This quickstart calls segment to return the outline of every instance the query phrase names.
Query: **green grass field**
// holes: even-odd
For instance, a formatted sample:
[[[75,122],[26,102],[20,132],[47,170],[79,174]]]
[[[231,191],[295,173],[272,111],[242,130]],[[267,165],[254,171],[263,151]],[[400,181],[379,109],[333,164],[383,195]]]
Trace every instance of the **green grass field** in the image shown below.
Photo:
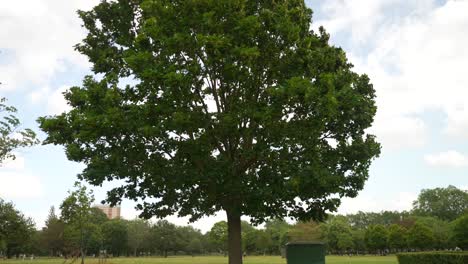
[[[115,258],[106,260],[106,264],[183,264],[227,264],[227,257],[169,257],[167,258]],[[378,257],[371,256],[355,257],[327,256],[326,261],[327,264],[370,264],[374,263],[383,264],[397,264],[396,256]],[[284,264],[287,262],[280,257],[246,257],[244,260],[244,264]],[[0,260],[0,264],[62,264],[64,259],[37,259],[32,261],[28,260],[23,261],[21,260]],[[84,264],[98,264],[98,259],[87,258]],[[74,264],[81,264],[77,260]]]

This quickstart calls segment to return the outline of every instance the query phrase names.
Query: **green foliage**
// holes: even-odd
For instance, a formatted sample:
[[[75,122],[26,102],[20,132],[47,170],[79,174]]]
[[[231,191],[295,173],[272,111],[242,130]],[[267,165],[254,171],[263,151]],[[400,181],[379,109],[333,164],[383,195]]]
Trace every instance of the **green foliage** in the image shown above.
[[[149,236],[150,226],[148,222],[144,220],[139,219],[135,219],[127,222],[128,238],[127,237],[128,242],[128,246],[135,257],[136,256],[137,256],[138,251],[144,247],[145,241],[149,241]]]
[[[433,245],[432,245],[434,249],[441,250],[447,249],[456,247],[452,240],[451,242],[452,231],[449,222],[437,218],[431,217],[416,217],[416,223],[420,223],[430,228],[433,234],[434,238]]]
[[[413,210],[415,214],[423,216],[432,216],[443,220],[452,221],[459,217],[468,211],[468,191],[459,189],[453,186],[449,186],[446,188],[439,188],[424,190],[423,189],[418,198],[413,204]]]
[[[108,219],[105,213],[100,209],[96,207],[91,207],[89,210],[89,214],[88,218],[89,222],[100,226],[101,225],[108,221]]]
[[[287,233],[287,238],[288,242],[293,242],[314,241],[320,241],[324,236],[323,231],[318,223],[311,221],[307,222],[299,222],[292,226]]]
[[[187,252],[193,255],[197,254],[202,253],[203,249],[203,246],[201,241],[199,238],[195,238],[191,240],[187,246]]]
[[[468,263],[468,252],[421,252],[419,253],[410,253],[398,254],[397,257],[400,264],[442,264],[440,263],[447,264],[464,264]]]
[[[365,236],[367,248],[375,252],[385,249],[387,247],[388,233],[387,229],[382,225],[371,225],[366,231]]]
[[[461,217],[454,221],[453,226],[453,239],[455,244],[459,247],[465,250],[468,250],[468,214],[465,214],[465,215]]]
[[[65,227],[63,221],[59,219],[59,218],[55,213],[55,208],[52,206],[49,212],[48,218],[46,220],[45,227],[42,232],[41,237],[41,242],[48,252],[50,256],[56,256],[63,251],[64,247],[64,229]]]
[[[407,242],[407,230],[403,227],[399,225],[393,224],[388,229],[388,245],[390,249],[397,250],[401,250],[407,248],[408,243]]]
[[[0,96],[0,166],[5,159],[15,159],[15,155],[11,152],[18,148],[25,147],[33,146],[39,142],[36,138],[36,134],[30,129],[20,129],[21,124],[20,120],[16,117],[17,109],[14,107],[6,104],[6,99]]]
[[[434,236],[433,232],[430,228],[430,227],[423,223],[418,222],[409,230],[408,235],[408,244],[410,248],[421,250],[424,250],[433,248],[435,239]]]
[[[126,251],[127,247],[128,239],[128,233],[127,224],[125,220],[119,219],[114,219],[104,223],[101,227],[102,231],[103,241],[104,248],[108,250],[108,252],[113,254],[113,256],[119,256]]]
[[[366,243],[365,234],[365,230],[361,229],[353,229],[351,232],[354,245],[354,250],[357,252],[364,252],[366,249]]]
[[[0,199],[0,251],[4,252],[5,255],[9,257],[22,253],[27,249],[29,249],[35,232],[34,223],[31,218],[25,217],[22,213],[15,209],[13,203],[8,203]]]
[[[361,212],[361,211],[355,214],[351,214],[346,216],[351,226],[355,228],[364,229],[362,228],[367,228],[372,225],[379,225],[388,226],[392,224],[400,224],[402,220],[411,217],[410,213],[405,211],[401,212],[393,211],[383,211],[378,213],[376,212]]]
[[[340,199],[330,198],[332,194],[354,197],[367,179],[370,161],[379,154],[379,146],[371,135],[364,132],[371,124],[376,111],[374,90],[367,76],[355,74],[342,49],[328,45],[328,36],[322,28],[317,32],[310,31],[311,13],[302,0],[273,2],[225,1],[125,1],[103,2],[90,11],[79,13],[89,34],[77,47],[78,51],[88,56],[96,73],[102,73],[104,78],[98,81],[89,76],[85,78],[82,87],[74,87],[65,95],[73,110],[62,115],[40,119],[41,128],[48,134],[47,143],[64,145],[69,159],[88,164],[81,177],[98,186],[105,180],[128,178],[130,183],[111,191],[108,201],[115,203],[124,197],[134,198],[153,197],[157,202],[140,205],[145,216],[189,215],[195,220],[221,209],[262,221],[272,216],[290,216],[302,219],[323,219],[327,210],[336,210]],[[118,82],[129,75],[136,81],[133,85],[121,86]],[[302,198],[300,206],[296,197]]]
[[[280,250],[284,247],[287,242],[287,233],[291,226],[285,221],[280,219],[273,219],[271,220],[266,222],[265,226],[265,230],[268,235],[271,239],[272,240],[272,244],[271,245],[267,251],[272,254],[280,254]]]
[[[124,198],[153,202],[143,202],[138,205],[143,217],[188,216],[193,221],[224,209],[236,224],[243,214],[258,223],[273,217],[292,217],[301,220],[324,220],[327,211],[336,211],[342,197],[355,197],[364,186],[371,162],[380,152],[380,145],[366,131],[372,124],[376,110],[374,89],[367,76],[355,73],[343,50],[328,44],[329,36],[322,27],[317,31],[311,31],[312,12],[302,0],[261,1],[231,0],[207,1],[121,0],[102,2],[91,10],[78,12],[89,35],[75,48],[90,59],[95,74],[102,74],[102,79],[86,76],[81,87],[73,87],[64,95],[73,110],[57,116],[39,118],[40,128],[49,135],[45,142],[65,146],[68,159],[87,164],[80,177],[95,185],[101,185],[104,181],[121,180],[126,183],[109,192],[108,201],[114,205]],[[240,245],[235,245],[236,259],[240,259]],[[132,78],[132,82],[124,86],[125,78]]]
[[[219,252],[226,252],[227,250],[228,229],[227,222],[223,221],[222,221],[215,223],[211,229],[208,233],[208,236],[211,242],[217,250]]]
[[[335,252],[341,252],[350,248],[354,245],[350,226],[348,221],[345,217],[341,216],[332,217],[324,226],[325,232],[325,237],[327,244],[328,250]]]
[[[74,191],[69,191],[69,196],[65,198],[60,207],[61,211],[61,218],[66,225],[64,231],[64,235],[67,241],[67,249],[72,252],[79,248],[82,259],[82,264],[84,263],[84,257],[88,248],[94,244],[96,248],[96,242],[101,240],[101,236],[99,226],[92,222],[91,220],[96,218],[92,216],[94,211],[91,206],[94,201],[94,197],[92,191],[88,191],[86,187],[77,182]]]
[[[167,257],[169,251],[176,249],[180,242],[179,240],[180,238],[178,235],[176,229],[178,228],[173,224],[165,220],[159,220],[156,224],[152,226],[151,233],[151,239],[153,247],[159,251],[159,253],[165,257]]]

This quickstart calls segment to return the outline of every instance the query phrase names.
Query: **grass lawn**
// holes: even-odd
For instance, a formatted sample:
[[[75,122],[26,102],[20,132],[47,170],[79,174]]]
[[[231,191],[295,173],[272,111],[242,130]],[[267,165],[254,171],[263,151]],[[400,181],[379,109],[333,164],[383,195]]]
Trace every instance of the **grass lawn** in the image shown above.
[[[182,264],[227,264],[227,257],[169,257],[167,258],[119,258],[108,259],[104,264]],[[374,256],[352,257],[329,256],[325,259],[327,264],[370,264],[374,263],[383,264],[396,264],[398,263],[395,256],[378,257]],[[243,264],[286,264],[286,261],[280,257],[246,257]],[[37,259],[32,261],[28,260],[23,261],[21,260],[0,260],[0,264],[62,264],[64,259]],[[98,264],[98,259],[87,258],[84,264]],[[79,259],[73,264],[80,264]],[[66,264],[71,263],[68,260]]]

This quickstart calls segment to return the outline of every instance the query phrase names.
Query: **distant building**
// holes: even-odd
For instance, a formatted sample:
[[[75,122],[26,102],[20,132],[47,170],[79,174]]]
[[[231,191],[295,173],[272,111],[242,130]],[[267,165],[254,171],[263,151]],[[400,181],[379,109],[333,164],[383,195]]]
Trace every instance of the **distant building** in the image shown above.
[[[112,207],[108,205],[95,205],[95,207],[103,211],[106,215],[108,219],[111,219],[120,218],[121,214],[121,210],[120,206]]]

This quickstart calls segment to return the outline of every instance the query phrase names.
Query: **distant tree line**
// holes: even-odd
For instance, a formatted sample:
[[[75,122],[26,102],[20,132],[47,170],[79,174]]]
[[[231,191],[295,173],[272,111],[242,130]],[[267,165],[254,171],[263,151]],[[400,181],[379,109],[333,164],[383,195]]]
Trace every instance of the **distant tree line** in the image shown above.
[[[177,226],[165,220],[153,222],[139,219],[130,220],[120,219],[109,220],[101,210],[91,206],[93,195],[81,186],[77,186],[77,190],[73,192],[62,202],[60,216],[51,208],[43,230],[35,230],[33,221],[14,208],[12,204],[0,200],[0,254],[10,257],[24,253],[33,253],[37,255],[62,256],[70,256],[82,252],[82,255],[97,256],[104,248],[111,256],[152,256],[218,254],[227,255],[227,223],[223,221],[215,223],[209,232],[204,234],[190,226]],[[356,214],[329,216],[324,223],[302,222],[290,224],[282,220],[270,220],[261,227],[255,227],[243,220],[242,225],[242,251],[249,255],[279,255],[287,242],[299,241],[324,241],[330,254],[380,254],[407,251],[443,250],[458,248],[468,250],[468,193],[452,186],[422,191],[410,212],[399,212],[385,211],[378,213],[370,213],[360,212]]]

